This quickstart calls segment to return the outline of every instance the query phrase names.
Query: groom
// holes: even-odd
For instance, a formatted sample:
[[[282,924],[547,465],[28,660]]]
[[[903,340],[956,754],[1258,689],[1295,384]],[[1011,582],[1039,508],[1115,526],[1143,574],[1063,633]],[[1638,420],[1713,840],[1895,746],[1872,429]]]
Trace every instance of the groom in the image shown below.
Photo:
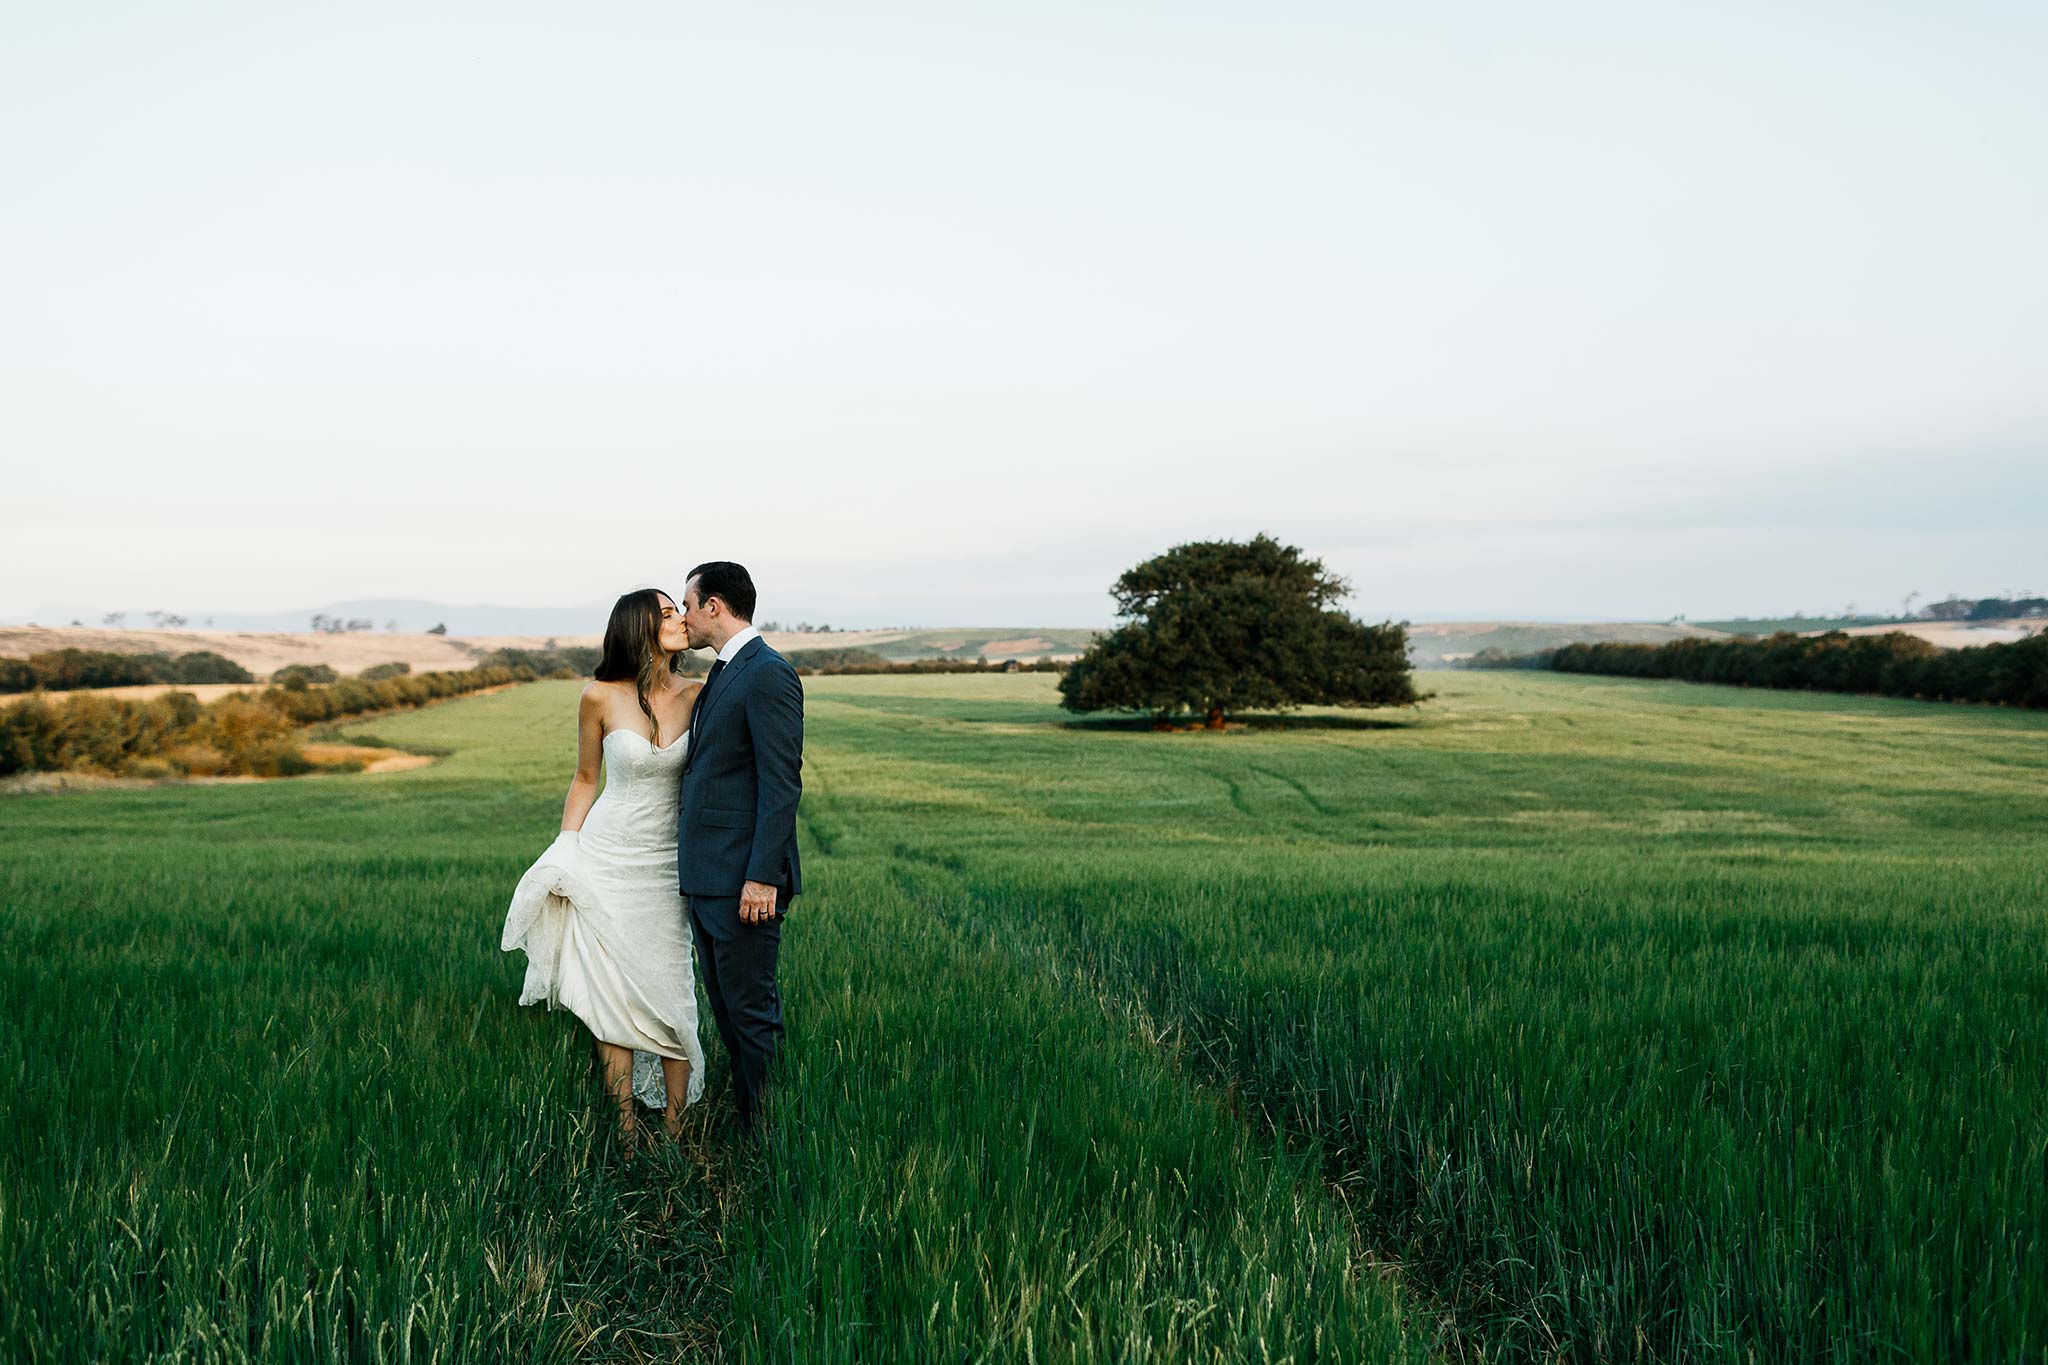
[[[795,825],[799,796],[804,698],[797,673],[751,626],[757,593],[745,567],[721,560],[692,568],[684,590],[684,621],[691,648],[714,648],[718,655],[694,707],[681,785],[678,836],[679,878],[712,1011],[730,1060],[739,1130],[750,1135],[759,1127],[770,1071],[784,1031],[775,974],[783,917],[801,885]]]

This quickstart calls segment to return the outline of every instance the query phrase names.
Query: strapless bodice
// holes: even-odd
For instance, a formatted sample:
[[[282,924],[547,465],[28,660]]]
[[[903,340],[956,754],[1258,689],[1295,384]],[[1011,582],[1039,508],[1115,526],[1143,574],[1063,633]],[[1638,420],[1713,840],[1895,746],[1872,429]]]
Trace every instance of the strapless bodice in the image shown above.
[[[604,736],[605,787],[583,824],[581,839],[586,848],[594,844],[607,856],[634,862],[674,862],[677,841],[677,809],[681,771],[689,743],[688,729],[667,744],[658,746],[635,731],[615,728]]]

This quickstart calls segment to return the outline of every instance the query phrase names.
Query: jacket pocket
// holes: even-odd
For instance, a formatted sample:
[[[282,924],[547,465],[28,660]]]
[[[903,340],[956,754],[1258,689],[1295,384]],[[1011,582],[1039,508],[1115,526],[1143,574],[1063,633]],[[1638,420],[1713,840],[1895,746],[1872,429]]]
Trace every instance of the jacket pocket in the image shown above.
[[[750,812],[706,808],[699,812],[699,820],[703,825],[727,828],[750,828],[754,822],[754,814]]]

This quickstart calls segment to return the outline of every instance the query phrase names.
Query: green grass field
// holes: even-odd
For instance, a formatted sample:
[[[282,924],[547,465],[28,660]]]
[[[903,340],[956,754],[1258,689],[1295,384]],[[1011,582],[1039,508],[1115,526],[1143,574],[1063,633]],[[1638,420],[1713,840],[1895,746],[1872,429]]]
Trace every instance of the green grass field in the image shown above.
[[[805,895],[790,921],[783,973],[793,1031],[778,1130],[764,1151],[736,1152],[701,1120],[678,1152],[620,1165],[573,1020],[512,1006],[522,963],[495,950],[511,882],[553,832],[571,757],[574,684],[539,684],[350,727],[448,758],[414,773],[0,798],[0,1062],[8,1097],[0,1148],[0,1359],[1406,1360],[1411,1359],[2032,1360],[2048,1351],[2048,715],[1927,704],[1519,673],[1431,675],[1438,698],[1416,710],[1246,732],[1170,735],[1063,723],[1048,676],[809,679]]]

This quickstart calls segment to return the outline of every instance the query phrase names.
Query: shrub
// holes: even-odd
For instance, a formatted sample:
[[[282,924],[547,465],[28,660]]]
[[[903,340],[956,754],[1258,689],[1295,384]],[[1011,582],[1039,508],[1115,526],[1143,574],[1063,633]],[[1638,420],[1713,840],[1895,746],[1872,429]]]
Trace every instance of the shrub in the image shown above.
[[[55,724],[54,709],[40,697],[33,697],[0,709],[0,775],[53,769],[57,766],[54,747]]]
[[[120,773],[164,763],[197,776],[232,772],[277,777],[307,771],[310,766],[299,751],[298,726],[314,721],[424,701],[532,679],[530,670],[475,669],[392,678],[368,684],[355,679],[320,689],[273,687],[256,696],[241,692],[203,707],[191,693],[174,691],[142,702],[82,694],[53,706],[37,695],[0,710],[0,774],[36,770],[74,769]]]
[[[189,742],[167,749],[163,756],[168,763],[191,776],[213,776],[227,772],[229,761],[227,755],[210,744]]]
[[[814,672],[840,672],[863,668],[886,668],[893,662],[874,650],[861,648],[815,649],[792,650],[786,657],[788,662],[800,671],[808,669]]]
[[[236,757],[239,773],[262,777],[282,777],[299,775],[311,770],[312,764],[305,758],[294,736],[286,736],[256,744]]]
[[[536,677],[590,677],[601,658],[601,649],[587,646],[569,646],[538,650],[506,647],[487,652],[476,662],[479,668],[523,668],[531,670]],[[686,653],[683,657],[683,673],[702,673],[709,667],[692,654]]]
[[[61,707],[54,708],[55,725],[53,737],[56,766],[67,769],[112,773],[119,772],[131,752],[130,746],[139,727],[136,704],[124,700],[89,695],[69,698]]]
[[[326,689],[329,699],[336,709],[335,714],[346,715],[378,708],[377,693],[372,681],[357,678],[343,680]]]
[[[17,659],[0,660],[0,693],[15,693],[36,689],[55,691],[168,683],[181,684],[254,682],[254,676],[232,660],[212,651],[192,651],[174,657],[162,652],[126,654],[117,652],[66,648]]]
[[[1470,669],[1549,669],[1553,668],[1554,650],[1541,650],[1529,653],[1518,653],[1496,646],[1489,646],[1458,662],[1457,666]]]
[[[251,683],[257,681],[250,671],[234,661],[214,651],[193,651],[178,655],[172,669],[176,676],[165,680],[186,684]]]
[[[64,648],[29,656],[29,663],[36,676],[38,686],[48,690],[66,690],[137,685],[172,680],[165,676],[169,663],[168,656]]]
[[[247,773],[263,771],[261,765],[275,762],[280,746],[294,747],[292,718],[256,700],[231,696],[208,708],[202,722],[192,729],[192,737],[221,751],[227,760],[227,771]]]
[[[339,674],[329,664],[290,664],[274,672],[269,680],[274,684],[297,690],[316,684],[330,684],[339,681]]]
[[[373,682],[410,674],[412,666],[406,662],[389,662],[374,665],[364,669],[357,675],[360,680],[366,682]]]

